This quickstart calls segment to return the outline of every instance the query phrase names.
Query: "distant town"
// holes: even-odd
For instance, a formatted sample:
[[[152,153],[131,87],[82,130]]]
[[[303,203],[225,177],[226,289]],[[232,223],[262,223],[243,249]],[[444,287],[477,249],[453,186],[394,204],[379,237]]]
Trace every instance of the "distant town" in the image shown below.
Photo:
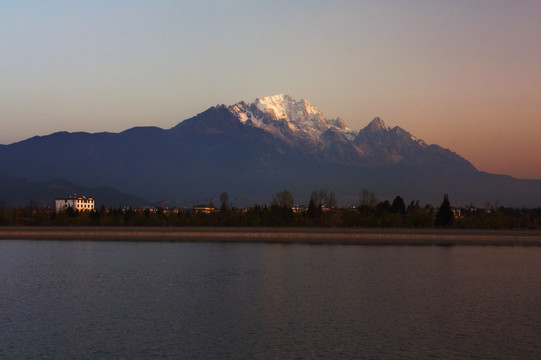
[[[270,204],[254,204],[248,207],[231,206],[227,192],[221,193],[217,206],[212,199],[208,204],[196,204],[185,207],[167,207],[164,202],[159,206],[145,206],[140,208],[122,207],[115,208],[95,207],[96,201],[95,197],[78,194],[71,194],[64,198],[55,198],[54,209],[49,206],[39,207],[32,204],[19,208],[4,208],[0,202],[0,225],[9,226],[201,226],[326,227],[376,227],[431,228],[436,227],[478,229],[541,229],[541,208],[531,209],[506,207],[493,205],[482,208],[471,206],[452,207],[448,195],[444,195],[440,206],[422,205],[417,201],[412,201],[407,204],[402,197],[397,196],[391,201],[380,201],[374,193],[365,190],[360,194],[358,204],[345,207],[337,206],[334,193],[323,190],[314,190],[308,204],[294,204],[293,196],[288,190],[275,193]]]

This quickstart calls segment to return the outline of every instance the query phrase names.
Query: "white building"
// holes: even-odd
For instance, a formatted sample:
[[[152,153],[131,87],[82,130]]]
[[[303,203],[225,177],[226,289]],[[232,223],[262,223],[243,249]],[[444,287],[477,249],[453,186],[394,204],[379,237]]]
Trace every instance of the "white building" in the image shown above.
[[[80,211],[91,211],[95,209],[95,202],[93,197],[77,196],[77,194],[73,194],[67,198],[59,198],[55,199],[55,211],[59,212],[68,208],[72,208],[73,210]]]

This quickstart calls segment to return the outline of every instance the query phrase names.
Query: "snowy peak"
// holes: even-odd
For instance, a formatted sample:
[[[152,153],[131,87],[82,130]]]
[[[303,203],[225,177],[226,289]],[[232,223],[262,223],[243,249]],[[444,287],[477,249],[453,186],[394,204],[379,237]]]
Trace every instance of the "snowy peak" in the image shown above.
[[[255,105],[259,111],[274,121],[284,120],[294,125],[299,129],[310,130],[317,130],[324,131],[329,127],[321,112],[304,99],[298,101],[288,95],[280,94],[255,100]]]
[[[289,95],[280,94],[260,99],[256,99],[255,104],[260,111],[274,115],[278,119],[284,119],[296,123],[301,123],[306,120],[312,118],[318,118],[323,119],[323,116],[320,111],[304,99],[297,101]]]
[[[305,99],[297,100],[289,95],[279,94],[262,98],[258,98],[252,103],[248,104],[244,102],[240,102],[230,107],[230,110],[245,124],[257,127],[262,128],[278,136],[290,137],[295,134],[315,139],[319,139],[324,132],[330,129],[336,129],[342,132],[348,137],[352,139],[356,136],[340,118],[334,119],[326,119],[320,111]]]

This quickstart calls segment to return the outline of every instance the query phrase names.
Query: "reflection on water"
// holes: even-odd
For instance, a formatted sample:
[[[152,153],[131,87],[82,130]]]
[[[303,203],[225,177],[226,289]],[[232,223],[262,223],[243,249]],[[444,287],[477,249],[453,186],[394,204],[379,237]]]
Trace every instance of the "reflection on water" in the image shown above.
[[[501,247],[386,247],[243,244],[60,242],[51,241],[0,241],[0,358],[70,359],[75,358],[197,358],[201,359],[280,358],[358,358],[375,359],[404,358],[483,359],[540,358],[541,350],[538,341],[541,329],[541,248]]]

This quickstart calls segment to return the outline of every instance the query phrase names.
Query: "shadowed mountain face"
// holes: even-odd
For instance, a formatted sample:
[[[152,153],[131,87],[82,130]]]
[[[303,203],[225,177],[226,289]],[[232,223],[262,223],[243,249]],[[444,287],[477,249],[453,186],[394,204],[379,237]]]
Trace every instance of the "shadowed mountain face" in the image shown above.
[[[96,210],[103,206],[110,208],[118,208],[126,206],[131,207],[140,207],[148,204],[145,199],[124,193],[118,191],[110,187],[103,187],[97,188],[80,186],[61,179],[52,180],[48,182],[32,181],[18,178],[14,178],[0,174],[0,189],[2,189],[0,196],[0,209],[2,206],[13,207],[22,207],[32,204],[39,207],[47,205],[53,207],[55,199],[66,197],[74,193],[87,195],[96,198]]]
[[[189,204],[216,197],[226,189],[237,204],[270,201],[272,194],[285,189],[292,191],[298,202],[306,202],[312,189],[325,188],[334,191],[343,204],[356,204],[362,189],[368,189],[384,199],[400,195],[406,199],[439,204],[445,192],[454,204],[471,203],[483,205],[487,202],[529,207],[541,205],[541,181],[515,179],[510,177],[479,172],[469,162],[453,152],[435,145],[428,145],[399,127],[389,128],[377,117],[359,132],[352,131],[341,119],[327,119],[314,107],[305,100],[298,101],[287,95],[277,95],[247,103],[243,102],[230,106],[220,105],[209,109],[167,130],[154,127],[136,127],[120,133],[57,133],[0,146],[0,167],[6,175],[38,181],[49,181],[60,178],[85,186],[100,187],[110,186],[124,192],[138,195],[152,201],[168,200],[172,204]]]

